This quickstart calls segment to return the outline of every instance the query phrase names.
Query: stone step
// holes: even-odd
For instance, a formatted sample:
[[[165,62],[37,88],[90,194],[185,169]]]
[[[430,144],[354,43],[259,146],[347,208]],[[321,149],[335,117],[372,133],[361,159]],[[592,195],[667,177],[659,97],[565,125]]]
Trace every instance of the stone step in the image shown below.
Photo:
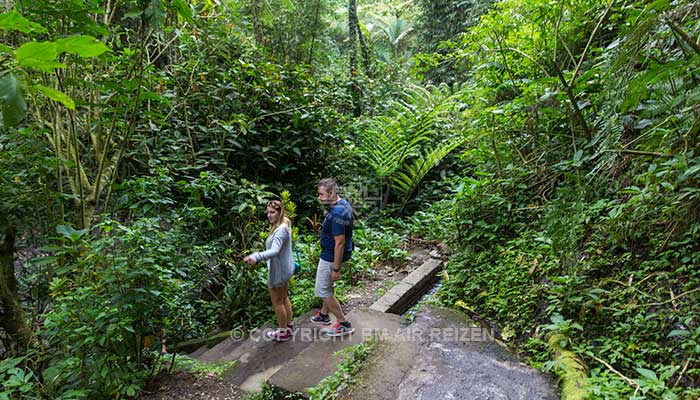
[[[346,347],[359,344],[378,333],[383,336],[397,332],[401,329],[404,319],[398,315],[382,313],[367,309],[357,309],[352,311],[347,315],[347,319],[353,324],[354,334],[340,337],[328,337],[324,335],[314,337],[313,343],[288,362],[268,379],[269,384],[286,392],[306,394],[306,389],[316,386],[322,379],[335,373],[338,365],[342,360],[341,356],[335,353]],[[320,326],[317,326],[315,333],[319,331]]]
[[[230,361],[236,358],[229,358],[229,355],[233,353],[236,348],[243,344],[245,337],[239,338],[234,332],[236,331],[230,331],[231,333],[228,338],[220,342],[211,348],[207,347],[205,350],[201,349],[197,350],[197,357],[192,357],[202,361],[210,362],[217,361]]]
[[[428,259],[396,285],[391,288],[387,293],[370,306],[370,310],[386,313],[401,314],[410,308],[415,302],[428,288],[432,283],[435,278],[436,274],[442,267],[442,260],[435,258],[432,253],[430,258]]]
[[[276,342],[268,340],[264,335],[267,331],[274,329],[270,324],[249,332],[233,331],[230,338],[204,353],[198,359],[202,361],[237,361],[235,367],[224,375],[223,379],[228,384],[238,386],[246,392],[260,392],[264,384],[269,377],[282,367],[284,363],[292,359],[314,341],[313,337],[321,327],[311,322],[310,317],[316,314],[315,310],[298,317],[295,321],[296,332],[291,340],[284,342]]]
[[[188,355],[191,358],[196,359],[200,359],[201,356],[205,353],[211,349],[206,345],[205,345],[203,346],[202,346],[193,352]]]

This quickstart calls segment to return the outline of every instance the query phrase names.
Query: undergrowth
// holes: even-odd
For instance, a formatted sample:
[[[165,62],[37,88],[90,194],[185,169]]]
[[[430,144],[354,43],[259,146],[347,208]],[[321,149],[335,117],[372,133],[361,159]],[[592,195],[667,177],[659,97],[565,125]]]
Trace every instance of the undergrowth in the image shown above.
[[[642,188],[622,188],[608,197],[582,189],[560,189],[555,199],[538,207],[517,202],[518,192],[503,196],[505,187],[513,187],[513,181],[465,178],[461,191],[443,203],[451,204],[453,223],[444,233],[443,240],[451,244],[455,253],[447,265],[445,278],[439,297],[444,305],[470,310],[493,323],[501,337],[516,348],[538,368],[558,373],[565,373],[550,357],[553,334],[567,338],[557,350],[570,351],[588,366],[587,395],[596,399],[643,398],[654,399],[697,398],[700,394],[700,313],[695,305],[700,301],[699,252],[700,222],[689,204],[699,205],[697,195],[683,202],[663,189],[664,183],[648,183]],[[437,229],[420,225],[420,231]]]

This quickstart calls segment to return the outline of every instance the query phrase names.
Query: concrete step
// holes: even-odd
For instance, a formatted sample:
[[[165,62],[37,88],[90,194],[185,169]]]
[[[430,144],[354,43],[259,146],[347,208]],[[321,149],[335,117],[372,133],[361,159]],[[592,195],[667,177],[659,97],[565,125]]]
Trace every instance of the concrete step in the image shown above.
[[[204,361],[237,361],[236,366],[224,375],[223,380],[228,384],[237,386],[247,392],[260,392],[267,379],[274,373],[281,368],[284,363],[293,358],[314,342],[313,336],[320,327],[310,321],[310,317],[316,313],[315,309],[299,317],[295,321],[296,332],[292,340],[285,342],[276,342],[266,339],[264,333],[274,328],[268,324],[245,335],[239,331],[232,331],[231,337],[203,354],[198,359]]]
[[[400,314],[408,310],[429,287],[432,284],[437,272],[442,268],[442,260],[435,258],[431,252],[431,258],[429,258],[415,270],[394,286],[383,296],[370,306],[370,309],[378,312]]]
[[[211,349],[206,345],[205,345],[203,346],[202,346],[193,352],[189,354],[189,357],[194,359],[198,359],[205,353]]]
[[[234,359],[229,357],[238,346],[242,345],[246,338],[244,337],[239,337],[232,332],[229,338],[226,339],[217,344],[213,347],[209,348],[207,347],[203,352],[201,348],[195,353],[200,353],[195,357],[201,361],[211,362],[216,361],[230,361]]]
[[[305,393],[306,389],[317,385],[322,379],[335,373],[338,365],[343,359],[335,353],[346,347],[359,344],[371,337],[376,333],[384,335],[396,333],[400,330],[404,319],[398,315],[382,313],[367,309],[358,309],[351,311],[346,318],[353,324],[354,334],[340,337],[328,337],[324,335],[314,337],[313,343],[288,362],[268,379],[268,383],[277,388],[294,393]],[[319,332],[321,327],[317,325],[315,333]]]

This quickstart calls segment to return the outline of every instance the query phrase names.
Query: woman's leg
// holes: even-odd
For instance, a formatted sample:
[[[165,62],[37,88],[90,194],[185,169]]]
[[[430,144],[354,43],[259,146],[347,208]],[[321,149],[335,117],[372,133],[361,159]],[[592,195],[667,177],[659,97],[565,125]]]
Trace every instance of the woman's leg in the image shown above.
[[[287,320],[287,326],[288,326],[292,325],[293,321],[293,315],[292,306],[289,297],[288,284],[284,284],[283,288],[284,302]]]
[[[273,308],[278,323],[278,327],[282,329],[286,329],[287,325],[287,316],[285,304],[284,300],[286,292],[282,292],[279,288],[268,288],[270,295]]]

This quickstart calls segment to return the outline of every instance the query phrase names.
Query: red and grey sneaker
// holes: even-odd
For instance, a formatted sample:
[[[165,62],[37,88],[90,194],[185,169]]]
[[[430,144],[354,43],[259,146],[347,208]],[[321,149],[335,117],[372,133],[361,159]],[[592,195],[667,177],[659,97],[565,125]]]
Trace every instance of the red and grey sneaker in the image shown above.
[[[337,336],[342,336],[352,334],[354,331],[350,322],[346,321],[347,322],[337,323],[331,328],[323,332],[328,336],[332,337]]]
[[[296,334],[296,326],[293,324],[288,324],[287,326],[287,330],[292,336],[295,332]]]
[[[321,313],[319,309],[316,315],[311,317],[310,319],[312,322],[319,323],[323,325],[330,325],[331,321],[328,315]]]
[[[292,335],[289,331],[288,329],[276,329],[278,330],[270,331],[266,332],[265,335],[266,339],[274,341],[282,342],[291,339]]]

